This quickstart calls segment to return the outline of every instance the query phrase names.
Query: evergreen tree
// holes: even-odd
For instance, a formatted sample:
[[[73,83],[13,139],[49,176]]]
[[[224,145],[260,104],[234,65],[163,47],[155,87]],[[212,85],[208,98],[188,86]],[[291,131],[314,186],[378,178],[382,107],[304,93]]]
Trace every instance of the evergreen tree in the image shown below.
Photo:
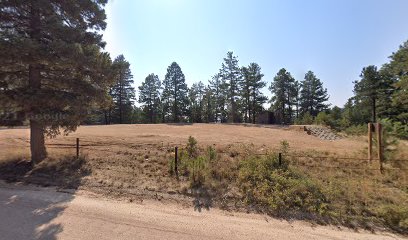
[[[327,93],[327,89],[323,88],[323,83],[315,75],[312,71],[308,71],[305,75],[304,79],[301,83],[301,87],[299,100],[300,104],[300,110],[302,114],[309,112],[312,116],[316,117],[319,113],[327,109],[329,105],[324,103],[328,101],[329,97]]]
[[[256,119],[256,115],[260,113],[263,109],[263,104],[267,101],[267,97],[264,96],[260,90],[267,85],[262,79],[264,75],[261,73],[261,69],[259,65],[255,63],[251,63],[248,67],[243,67],[242,70],[244,80],[242,82],[242,90],[244,117],[245,122],[250,122],[255,123]]]
[[[214,100],[214,96],[212,91],[210,87],[208,86],[204,88],[203,103],[202,117],[203,121],[207,123],[214,122],[215,120],[215,109],[214,107],[216,102]]]
[[[152,73],[147,76],[141,86],[139,86],[139,101],[143,106],[143,113],[145,121],[151,123],[156,123],[160,121],[159,115],[160,111],[160,104],[161,106],[160,97],[161,83],[158,76]]]
[[[400,46],[398,51],[394,53],[390,56],[391,60],[389,64],[389,73],[392,74],[393,79],[390,80],[394,89],[396,90],[392,92],[392,106],[396,113],[396,119],[406,125],[408,124],[408,40]],[[395,83],[392,83],[394,79]]]
[[[222,64],[222,68],[220,70],[220,75],[222,79],[226,82],[228,102],[229,112],[229,116],[228,121],[236,123],[240,121],[238,102],[241,89],[240,89],[242,78],[241,70],[239,66],[237,57],[233,55],[231,51],[227,53],[227,56]]]
[[[272,108],[280,119],[283,124],[288,124],[293,122],[293,108],[296,97],[294,87],[295,89],[295,80],[287,70],[283,68],[278,71],[278,72],[270,86],[269,89],[272,92],[273,96],[271,100],[272,104]]]
[[[12,1],[6,0],[0,2],[0,96],[1,106],[10,106],[13,112],[23,120],[28,120],[30,124],[30,146],[32,163],[36,164],[45,158],[47,154],[44,142],[45,135],[54,136],[60,133],[60,129],[67,133],[74,130],[87,115],[86,113],[100,103],[107,101],[106,90],[111,83],[111,79],[108,72],[111,62],[108,54],[100,52],[100,48],[104,46],[100,32],[106,28],[104,7],[107,1],[103,0],[63,1],[50,0],[28,1]]]
[[[114,104],[113,117],[114,121],[120,124],[125,123],[130,123],[131,115],[133,110],[133,106],[135,98],[135,90],[133,86],[133,77],[131,73],[130,66],[129,62],[126,61],[123,55],[119,55],[113,62],[112,66],[114,73],[115,84],[111,90],[111,94]]]
[[[164,82],[163,81],[164,88],[162,96],[163,106],[163,118],[166,123],[170,121],[175,122],[179,122],[186,119],[187,115],[189,101],[188,98],[188,90],[187,86],[185,82],[185,77],[181,69],[177,63],[173,62],[168,68],[167,71]]]
[[[192,122],[201,123],[203,118],[203,108],[204,102],[203,104],[204,92],[204,85],[201,81],[197,83],[194,83],[190,89],[189,90],[190,113],[190,122]]]
[[[214,106],[213,104],[214,112],[214,121],[219,122],[226,122],[227,120],[226,102],[227,100],[227,85],[225,81],[221,78],[220,74],[215,74],[209,82],[209,86],[211,93],[212,91]]]
[[[354,81],[354,91],[356,100],[367,106],[371,109],[371,120],[376,123],[377,115],[377,107],[385,90],[389,87],[388,85],[381,76],[375,65],[371,65],[363,69],[360,75],[361,79],[360,81]]]
[[[296,119],[299,119],[300,107],[300,99],[301,83],[298,82],[300,81],[295,81],[293,89],[294,103],[295,107]]]

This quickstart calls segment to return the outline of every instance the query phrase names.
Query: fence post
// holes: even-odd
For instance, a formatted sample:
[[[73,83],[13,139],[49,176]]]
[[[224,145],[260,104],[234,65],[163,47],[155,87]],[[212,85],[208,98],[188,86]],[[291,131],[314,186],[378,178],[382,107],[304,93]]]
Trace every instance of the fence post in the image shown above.
[[[282,153],[279,153],[278,156],[278,161],[280,167],[282,164]]]
[[[376,123],[377,137],[377,152],[380,165],[380,170],[382,174],[383,172],[383,158],[382,141],[382,127],[380,123]]]
[[[174,163],[175,163],[174,169],[177,179],[178,177],[178,148],[176,145],[175,150],[175,159]]]
[[[372,123],[368,123],[368,160],[371,161],[372,159],[372,132],[373,128],[371,127],[373,127]]]
[[[76,138],[76,157],[78,160],[79,156],[79,138]]]

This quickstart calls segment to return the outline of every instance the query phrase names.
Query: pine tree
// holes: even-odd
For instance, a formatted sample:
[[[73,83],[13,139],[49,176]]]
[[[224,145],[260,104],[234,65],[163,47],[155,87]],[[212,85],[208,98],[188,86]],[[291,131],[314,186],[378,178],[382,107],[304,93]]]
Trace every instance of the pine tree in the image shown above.
[[[299,119],[300,107],[300,103],[301,105],[300,99],[301,83],[299,81],[295,81],[293,89],[294,102],[296,115],[296,119]]]
[[[220,74],[215,74],[209,82],[209,87],[213,95],[214,109],[214,120],[217,122],[226,122],[227,120],[226,102],[227,100],[227,85],[225,81],[221,78]]]
[[[114,73],[115,84],[112,89],[111,94],[114,103],[114,107],[113,116],[114,121],[120,124],[125,123],[129,123],[131,118],[132,111],[135,98],[135,90],[133,86],[133,77],[131,73],[130,66],[129,62],[126,61],[123,55],[119,55],[113,62],[112,66]]]
[[[108,54],[100,52],[100,48],[104,46],[100,32],[106,28],[104,7],[107,1],[103,0],[63,1],[50,0],[46,1],[14,1],[6,0],[0,2],[0,92],[1,106],[13,106],[13,112],[24,120],[30,120],[30,146],[32,163],[36,164],[47,156],[45,145],[45,135],[54,136],[60,133],[60,129],[67,133],[74,130],[86,116],[88,110],[107,100],[106,90],[111,83],[111,78],[107,76],[110,68],[110,59]]]
[[[227,56],[222,64],[222,68],[220,70],[220,75],[222,79],[226,82],[228,102],[229,110],[229,114],[228,121],[235,123],[240,121],[238,102],[240,93],[240,89],[242,78],[241,70],[238,64],[237,56],[234,56],[232,51],[227,53]]]
[[[171,121],[176,122],[184,121],[186,119],[187,115],[189,101],[188,98],[188,90],[187,86],[185,82],[185,77],[181,69],[177,63],[173,62],[168,68],[167,71],[164,82],[163,81],[164,88],[162,96],[163,106],[163,119],[167,122]]]
[[[274,79],[269,88],[273,95],[271,100],[272,104],[272,109],[278,114],[278,118],[281,118],[281,122],[284,124],[293,123],[293,108],[295,100],[294,92],[295,80],[287,70],[283,68],[278,71],[278,72]]]
[[[159,116],[159,111],[161,103],[160,101],[160,97],[161,83],[158,76],[152,73],[147,76],[141,86],[139,86],[139,101],[143,106],[143,111],[146,122],[152,123],[156,123],[160,121]]]
[[[356,100],[360,101],[364,103],[371,109],[371,117],[373,122],[376,122],[377,116],[377,106],[380,99],[381,93],[386,87],[385,83],[382,78],[376,66],[372,65],[364,68],[363,69],[360,75],[361,79],[360,81],[354,81],[354,91]]]
[[[192,122],[201,123],[203,118],[203,108],[204,102],[203,104],[204,90],[204,85],[201,81],[197,83],[194,83],[190,89],[189,90],[190,113],[190,122]]]
[[[408,40],[400,46],[398,51],[394,53],[390,56],[389,71],[392,75],[392,79],[387,82],[392,84],[390,88],[396,91],[392,91],[392,106],[396,114],[396,119],[406,125],[408,125]]]
[[[215,120],[215,109],[214,107],[216,103],[214,100],[214,96],[213,92],[210,87],[211,86],[207,86],[204,88],[203,103],[202,118],[204,122],[208,123],[216,121]]]
[[[242,96],[244,104],[243,111],[244,109],[244,118],[245,122],[249,122],[256,123],[256,115],[260,113],[263,109],[263,105],[268,99],[262,94],[261,89],[267,85],[262,79],[264,75],[261,73],[261,69],[259,65],[255,63],[251,63],[248,67],[243,67],[242,71],[244,79],[242,82]]]
[[[327,89],[323,88],[323,83],[315,75],[312,71],[308,71],[305,75],[304,81],[301,81],[301,87],[299,100],[300,104],[300,111],[302,115],[308,112],[315,117],[321,112],[327,109],[330,106],[324,102],[328,101],[329,97],[327,93]]]

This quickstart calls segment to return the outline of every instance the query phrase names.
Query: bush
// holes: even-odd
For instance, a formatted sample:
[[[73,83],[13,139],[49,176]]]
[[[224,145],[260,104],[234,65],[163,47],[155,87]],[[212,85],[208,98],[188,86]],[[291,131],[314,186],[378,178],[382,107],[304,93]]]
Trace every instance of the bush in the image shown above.
[[[186,146],[186,150],[189,158],[196,158],[198,156],[198,152],[197,141],[194,137],[190,136],[189,135],[188,141]]]
[[[367,133],[368,129],[367,125],[363,124],[361,125],[353,125],[345,129],[344,132],[349,135],[354,135],[359,136],[368,134]]]
[[[208,158],[202,156],[198,156],[198,157],[189,161],[188,168],[189,168],[190,176],[189,174],[191,187],[198,187],[203,185],[204,184],[209,171],[208,170],[209,163]]]
[[[408,207],[404,206],[386,205],[388,206],[384,206],[379,210],[378,214],[385,222],[388,226],[394,229],[400,230],[404,230],[404,231],[408,230]]]
[[[379,121],[383,124],[384,128],[384,129],[389,136],[392,136],[401,139],[408,139],[408,125],[402,123],[397,121],[393,121],[389,119],[383,119]]]
[[[302,125],[308,125],[313,124],[313,116],[308,112],[307,112],[301,116],[302,117],[295,120],[295,124]]]
[[[319,125],[323,125],[330,126],[332,121],[331,120],[330,115],[329,115],[325,112],[320,112],[317,116],[315,120],[315,123]]]
[[[326,213],[327,207],[327,202],[325,197],[318,186],[310,180],[289,168],[289,164],[285,162],[280,166],[276,155],[268,155],[260,157],[250,157],[241,161],[238,180],[240,189],[244,194],[246,203],[254,203],[267,208],[276,214],[280,215],[283,213],[304,212],[318,214]]]

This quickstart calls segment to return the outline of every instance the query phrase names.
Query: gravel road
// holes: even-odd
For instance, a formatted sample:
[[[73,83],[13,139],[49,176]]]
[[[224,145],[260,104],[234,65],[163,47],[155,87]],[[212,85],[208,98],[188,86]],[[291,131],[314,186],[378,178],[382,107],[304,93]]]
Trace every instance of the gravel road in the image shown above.
[[[401,237],[388,233],[378,233],[374,234],[363,231],[357,232],[347,229],[341,229],[331,226],[311,226],[311,224],[299,221],[290,222],[274,219],[263,215],[227,212],[216,209],[198,211],[192,208],[155,201],[134,202],[113,200],[99,197],[87,192],[80,192],[73,193],[59,192],[54,188],[42,188],[38,187],[13,185],[0,183],[0,239],[10,240],[15,239],[110,239],[235,239],[371,239],[402,239]]]

